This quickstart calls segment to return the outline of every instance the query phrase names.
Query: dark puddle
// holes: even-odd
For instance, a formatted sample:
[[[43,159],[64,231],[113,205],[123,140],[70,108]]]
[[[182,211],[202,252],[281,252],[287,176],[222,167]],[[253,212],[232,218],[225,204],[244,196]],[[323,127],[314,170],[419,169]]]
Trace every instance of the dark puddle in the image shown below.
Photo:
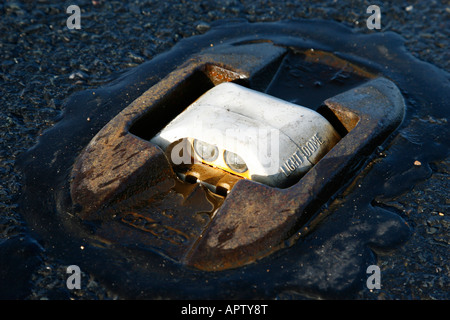
[[[30,285],[29,281],[36,269],[42,263],[40,256],[42,249],[35,239],[34,239],[28,235],[18,235],[11,238],[0,240],[0,255],[1,261],[0,282],[2,287],[0,291],[0,299],[10,300],[25,299],[29,293]]]
[[[77,264],[83,270],[91,273],[107,287],[128,298],[278,298],[300,297],[351,298],[365,286],[367,265],[376,264],[376,254],[391,251],[406,241],[412,232],[406,219],[389,205],[397,197],[431,175],[430,164],[448,156],[447,104],[449,100],[449,73],[418,60],[404,50],[402,38],[393,33],[358,34],[334,22],[301,20],[294,22],[260,23],[241,23],[217,26],[204,35],[180,41],[173,49],[126,73],[107,86],[75,94],[67,103],[64,118],[41,137],[38,144],[23,156],[20,166],[27,176],[20,207],[32,233],[49,255],[68,265]],[[204,272],[188,269],[152,251],[144,252],[135,246],[121,247],[90,238],[89,232],[80,232],[79,222],[60,200],[67,199],[67,183],[75,158],[104,125],[149,87],[156,83],[191,55],[212,45],[248,43],[254,41],[269,41],[292,49],[278,70],[290,69],[275,76],[266,91],[287,100],[317,108],[324,99],[324,92],[333,95],[358,84],[367,76],[364,72],[382,75],[397,84],[404,96],[407,106],[406,116],[402,125],[368,160],[357,178],[342,182],[343,188],[321,210],[308,227],[299,231],[298,241],[260,261],[241,268],[218,272]],[[357,72],[333,68],[322,74],[315,72],[313,64],[303,63],[299,53],[310,49],[329,52],[362,68]],[[298,86],[298,91],[280,89],[287,80],[290,85]],[[420,160],[420,166],[413,163]]]

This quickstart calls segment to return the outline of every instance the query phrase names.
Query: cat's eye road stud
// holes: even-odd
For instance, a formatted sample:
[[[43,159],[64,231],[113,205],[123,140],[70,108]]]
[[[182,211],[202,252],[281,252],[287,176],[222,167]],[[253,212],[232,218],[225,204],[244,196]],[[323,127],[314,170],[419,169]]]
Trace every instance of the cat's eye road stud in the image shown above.
[[[76,216],[88,224],[96,221],[93,237],[110,245],[129,247],[134,246],[140,250],[157,252],[182,264],[204,270],[220,270],[242,266],[264,257],[285,246],[336,191],[358,171],[373,152],[402,123],[405,106],[400,92],[393,82],[365,71],[351,63],[326,52],[295,49],[274,45],[268,42],[215,46],[191,57],[146,91],[102,128],[80,154],[73,165],[70,194]],[[339,94],[325,97],[320,106],[302,105],[274,97],[273,93],[277,88],[299,90],[299,85],[284,86],[274,82],[283,78],[283,70],[293,70],[290,61],[311,63],[313,59],[316,68],[329,72],[346,72],[360,82],[352,87],[344,87]],[[321,91],[312,90],[303,94],[317,96]],[[320,78],[321,72],[311,75]]]
[[[249,89],[234,83],[222,83],[209,90],[173,120],[150,141],[165,150],[174,143],[180,143],[179,147],[172,147],[169,158],[172,163],[187,165],[194,162],[199,162],[228,172],[232,174],[274,187],[286,187],[293,184],[328,152],[339,141],[340,136],[329,122],[316,111]],[[182,139],[187,139],[189,143],[185,143]]]

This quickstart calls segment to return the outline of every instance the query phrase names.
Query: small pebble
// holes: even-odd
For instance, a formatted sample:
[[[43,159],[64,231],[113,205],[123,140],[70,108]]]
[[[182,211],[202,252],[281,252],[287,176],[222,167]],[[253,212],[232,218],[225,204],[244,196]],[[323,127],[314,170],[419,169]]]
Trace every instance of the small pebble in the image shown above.
[[[211,28],[210,24],[209,24],[205,22],[201,21],[197,23],[196,27],[197,31],[201,32],[205,32],[209,30]]]

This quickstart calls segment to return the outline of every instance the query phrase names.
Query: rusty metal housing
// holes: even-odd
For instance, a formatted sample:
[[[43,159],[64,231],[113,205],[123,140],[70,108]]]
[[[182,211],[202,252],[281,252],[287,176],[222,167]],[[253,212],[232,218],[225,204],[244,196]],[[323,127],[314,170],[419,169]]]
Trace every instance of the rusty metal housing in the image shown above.
[[[281,189],[242,179],[232,182],[226,197],[215,195],[198,185],[179,181],[164,151],[148,141],[178,114],[209,89],[220,83],[232,81],[263,92],[270,84],[285,56],[291,49],[268,42],[256,42],[237,45],[218,45],[193,56],[136,99],[99,131],[78,157],[73,167],[70,190],[73,203],[79,207],[78,215],[84,221],[101,221],[95,235],[104,242],[123,243],[139,243],[141,247],[156,251],[180,263],[203,270],[212,271],[238,267],[262,258],[286,246],[286,240],[293,238],[301,226],[311,219],[316,211],[339,188],[342,179],[352,174],[374,150],[402,121],[404,114],[404,102],[399,90],[391,81],[373,74],[327,52],[303,50],[304,59],[339,68],[364,77],[367,81],[359,86],[325,100],[318,111],[330,121],[343,137],[331,150],[298,181],[290,187]],[[187,168],[191,175],[195,176],[195,168]]]

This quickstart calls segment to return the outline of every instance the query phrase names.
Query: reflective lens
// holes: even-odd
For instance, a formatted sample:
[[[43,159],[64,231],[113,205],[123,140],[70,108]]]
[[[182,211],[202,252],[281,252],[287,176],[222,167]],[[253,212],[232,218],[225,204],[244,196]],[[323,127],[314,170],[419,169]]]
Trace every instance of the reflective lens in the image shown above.
[[[227,151],[226,150],[224,156],[226,164],[235,172],[242,173],[248,170],[247,166],[243,159],[235,153]]]
[[[216,160],[218,156],[218,148],[214,145],[203,142],[195,139],[193,143],[195,151],[204,161],[211,162]]]

